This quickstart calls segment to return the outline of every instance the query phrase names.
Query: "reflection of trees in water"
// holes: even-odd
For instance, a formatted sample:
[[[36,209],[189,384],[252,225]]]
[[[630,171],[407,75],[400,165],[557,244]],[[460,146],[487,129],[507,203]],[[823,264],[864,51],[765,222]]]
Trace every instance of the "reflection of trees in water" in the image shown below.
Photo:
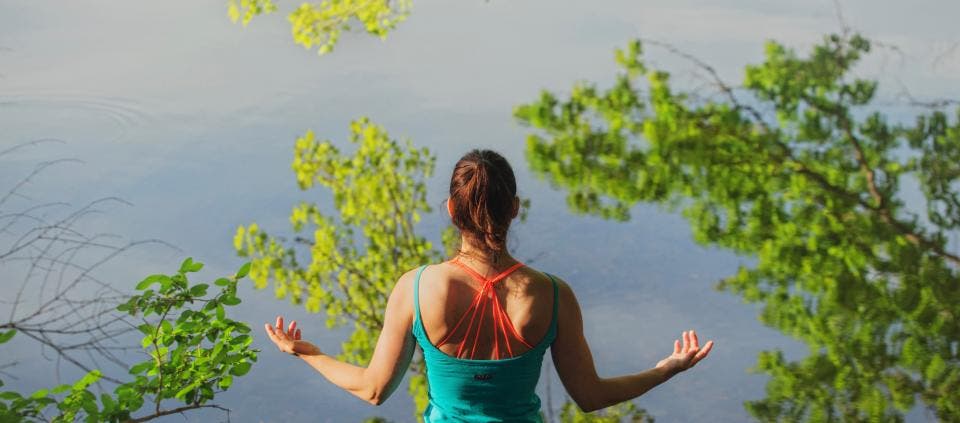
[[[760,420],[897,420],[919,400],[943,420],[960,420],[960,392],[958,256],[947,250],[947,234],[960,226],[960,200],[957,182],[960,171],[960,113],[951,118],[943,105],[923,109],[912,124],[892,124],[885,115],[871,108],[878,83],[854,77],[849,70],[870,50],[870,42],[856,35],[829,36],[804,58],[776,43],[768,43],[763,64],[747,66],[743,88],[727,85],[704,63],[695,61],[718,90],[712,99],[672,89],[668,73],[647,68],[641,59],[641,42],[635,42],[616,56],[622,70],[611,88],[604,90],[588,83],[577,83],[566,100],[546,91],[534,102],[516,108],[518,120],[537,130],[527,138],[527,156],[531,169],[567,191],[571,210],[619,220],[628,219],[631,204],[650,201],[684,211],[698,242],[720,246],[757,259],[755,263],[722,280],[718,286],[764,305],[761,321],[809,344],[810,356],[791,363],[778,351],[760,353],[758,368],[771,376],[766,398],[745,403],[750,413]],[[917,181],[923,195],[924,217],[907,208],[900,194],[905,178]]]
[[[29,188],[45,172],[56,166],[79,161],[72,159],[57,159],[37,163],[33,169],[2,184],[4,189],[0,194],[0,271],[4,292],[0,296],[0,332],[12,336],[14,331],[40,345],[43,358],[69,363],[86,372],[110,363],[120,367],[125,374],[127,366],[124,351],[138,348],[132,342],[124,343],[122,334],[136,331],[136,327],[113,309],[128,297],[124,292],[98,277],[99,270],[128,250],[140,244],[160,242],[155,240],[127,242],[112,233],[86,233],[80,229],[90,217],[104,213],[105,207],[128,202],[114,197],[101,198],[76,208],[59,201],[44,202],[35,200]],[[0,152],[0,159],[10,158],[18,151],[43,144],[61,142],[53,139],[44,139],[14,145]],[[113,377],[103,376],[106,381],[120,382]],[[2,369],[16,363],[2,363]]]

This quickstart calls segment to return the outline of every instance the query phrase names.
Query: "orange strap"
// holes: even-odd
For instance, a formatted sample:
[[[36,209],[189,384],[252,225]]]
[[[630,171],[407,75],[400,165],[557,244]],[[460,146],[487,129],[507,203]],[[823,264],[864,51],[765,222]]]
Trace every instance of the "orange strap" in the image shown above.
[[[450,337],[457,332],[464,320],[469,316],[470,318],[463,338],[455,356],[462,359],[469,340],[472,340],[468,358],[474,358],[481,327],[487,308],[491,310],[494,334],[494,359],[499,359],[501,354],[499,341],[502,336],[507,356],[512,358],[513,354],[510,344],[509,335],[529,348],[533,348],[516,330],[500,303],[498,298],[493,290],[495,283],[500,281],[525,264],[519,262],[490,279],[486,278],[456,259],[452,259],[450,263],[460,267],[477,280],[482,283],[482,287],[474,299],[471,305],[454,327],[435,347],[439,347],[447,343]]]

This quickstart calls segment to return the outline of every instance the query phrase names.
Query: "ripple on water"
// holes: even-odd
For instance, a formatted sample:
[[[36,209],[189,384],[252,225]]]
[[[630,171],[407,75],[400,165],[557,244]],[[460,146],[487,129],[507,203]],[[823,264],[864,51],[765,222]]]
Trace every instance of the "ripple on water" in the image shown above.
[[[0,113],[21,113],[21,119],[14,119],[15,123],[23,119],[27,121],[38,119],[62,118],[67,116],[80,118],[79,123],[86,123],[86,114],[90,113],[97,117],[104,118],[110,123],[108,128],[96,121],[92,122],[96,137],[104,141],[113,142],[129,140],[130,129],[154,122],[154,116],[145,109],[140,102],[127,98],[78,94],[9,94],[0,96]],[[71,112],[81,112],[80,116],[71,115]],[[23,129],[36,130],[28,125]],[[51,122],[56,126],[64,122]],[[113,133],[109,136],[105,135],[108,130]],[[24,140],[11,140],[15,142]]]

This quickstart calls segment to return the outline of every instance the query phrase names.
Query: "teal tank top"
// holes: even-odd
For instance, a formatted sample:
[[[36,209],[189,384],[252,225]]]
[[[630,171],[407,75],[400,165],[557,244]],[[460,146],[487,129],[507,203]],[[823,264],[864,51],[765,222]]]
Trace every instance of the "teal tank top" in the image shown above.
[[[554,299],[553,313],[548,331],[541,341],[525,353],[510,358],[493,360],[460,359],[446,354],[431,343],[421,321],[419,298],[419,281],[426,264],[417,271],[414,285],[415,317],[412,332],[423,351],[429,390],[429,403],[424,414],[424,422],[543,422],[540,412],[541,402],[535,391],[540,374],[543,356],[556,337],[558,304],[558,287],[554,278],[548,274],[553,286]]]

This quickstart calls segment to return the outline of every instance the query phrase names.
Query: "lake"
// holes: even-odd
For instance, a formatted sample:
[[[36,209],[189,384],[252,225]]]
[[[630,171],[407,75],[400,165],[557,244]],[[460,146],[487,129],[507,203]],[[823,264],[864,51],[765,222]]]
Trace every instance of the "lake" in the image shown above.
[[[524,153],[527,132],[512,116],[514,106],[533,101],[543,89],[564,93],[580,79],[609,86],[616,69],[612,52],[638,35],[667,42],[715,66],[722,78],[739,83],[744,65],[761,61],[764,40],[775,39],[802,51],[839,26],[832,1],[784,4],[756,1],[559,2],[555,1],[415,2],[411,16],[383,41],[363,34],[345,34],[333,53],[321,57],[292,43],[284,13],[256,18],[246,29],[229,21],[224,2],[0,2],[0,149],[36,139],[57,139],[0,159],[0,184],[6,189],[41,161],[64,158],[79,159],[49,168],[26,187],[31,202],[65,201],[75,206],[112,195],[127,200],[81,222],[87,233],[110,232],[128,239],[159,239],[181,250],[155,244],[138,247],[98,271],[98,277],[128,290],[146,274],[174,271],[185,255],[207,263],[200,277],[210,279],[231,273],[241,262],[231,243],[236,226],[255,222],[274,234],[289,231],[289,209],[301,199],[331,205],[322,190],[300,191],[290,167],[295,139],[311,128],[320,137],[345,146],[350,120],[367,115],[393,135],[430,148],[437,158],[437,170],[428,182],[428,200],[435,210],[416,229],[439,243],[446,186],[454,162],[469,148],[497,149],[515,166],[520,194],[532,202],[527,221],[513,227],[509,245],[517,257],[571,282],[583,308],[585,331],[602,377],[644,370],[670,352],[672,340],[689,328],[717,344],[706,361],[635,401],[659,421],[750,421],[743,401],[762,399],[769,376],[752,371],[760,351],[781,349],[788,360],[799,360],[809,352],[805,344],[759,322],[760,307],[713,285],[755,259],[694,243],[688,222],[679,214],[647,203],[633,206],[629,222],[616,222],[569,212],[564,192],[530,171]],[[259,329],[279,313],[299,321],[306,337],[328,352],[337,351],[349,328],[326,330],[324,318],[272,297],[272,289],[256,290],[243,283],[235,318],[249,322],[257,330],[254,345],[263,350],[256,366],[215,402],[231,409],[232,421],[358,421],[377,415],[396,421],[411,421],[413,406],[402,385],[390,400],[377,409],[334,387],[298,361],[276,351]],[[906,86],[916,98],[960,98],[960,56],[954,18],[960,14],[960,3],[946,1],[912,2],[842,2],[844,20],[865,34],[900,49],[879,49],[857,71],[884,84],[878,96],[894,118],[905,119],[910,113],[895,105]],[[18,379],[4,378],[6,386],[27,392],[75,378],[79,372],[19,337],[5,348],[2,361],[20,363],[4,370]],[[675,72],[676,84],[692,86],[699,82],[691,63],[662,49],[648,47],[648,61]],[[538,391],[555,416],[566,396],[547,359]],[[907,421],[934,421],[934,415],[919,405],[904,415]],[[166,418],[205,421],[225,416],[207,411]],[[283,12],[294,4],[280,3]]]

